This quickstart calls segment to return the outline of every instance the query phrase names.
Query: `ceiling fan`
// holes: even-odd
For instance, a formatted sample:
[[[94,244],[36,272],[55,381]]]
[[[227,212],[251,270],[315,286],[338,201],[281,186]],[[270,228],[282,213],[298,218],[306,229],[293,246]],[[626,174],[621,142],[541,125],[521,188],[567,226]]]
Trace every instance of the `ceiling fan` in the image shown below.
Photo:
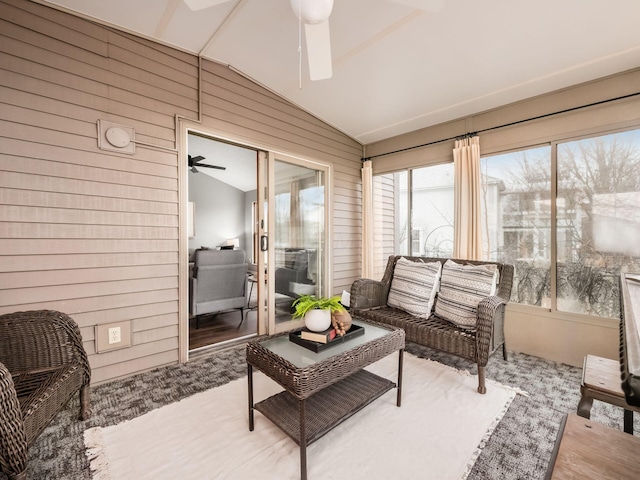
[[[198,169],[195,167],[200,167],[211,168],[221,170],[226,170],[226,167],[219,166],[207,164],[200,162],[206,158],[202,156],[194,156],[188,155],[188,165],[193,173],[198,173]]]
[[[330,39],[329,20],[333,7],[334,0],[290,0],[293,12],[304,25],[309,67],[310,80],[319,80],[331,78],[332,74],[331,44]],[[417,9],[432,12],[439,11],[442,7],[445,0],[391,0],[389,1]],[[183,0],[191,10],[199,10],[230,1],[231,0]]]

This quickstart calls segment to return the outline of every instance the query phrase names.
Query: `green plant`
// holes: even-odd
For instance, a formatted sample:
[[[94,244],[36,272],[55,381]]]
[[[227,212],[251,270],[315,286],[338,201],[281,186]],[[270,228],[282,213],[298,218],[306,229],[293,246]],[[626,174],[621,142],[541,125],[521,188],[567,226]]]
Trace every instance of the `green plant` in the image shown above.
[[[303,318],[308,311],[314,309],[329,310],[332,312],[338,312],[345,311],[344,306],[340,303],[341,297],[337,295],[329,298],[323,297],[317,298],[313,295],[300,295],[291,305],[296,308],[293,314],[293,319],[298,319]]]

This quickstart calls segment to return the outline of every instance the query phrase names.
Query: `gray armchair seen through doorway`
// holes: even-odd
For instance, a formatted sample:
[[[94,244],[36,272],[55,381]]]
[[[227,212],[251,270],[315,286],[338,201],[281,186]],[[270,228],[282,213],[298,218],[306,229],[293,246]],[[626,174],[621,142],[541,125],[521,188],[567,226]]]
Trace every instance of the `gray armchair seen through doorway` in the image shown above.
[[[241,250],[225,250],[199,249],[194,252],[194,264],[189,286],[189,312],[191,317],[196,317],[196,327],[199,327],[199,315],[214,313],[235,309],[239,309],[241,315],[240,326],[244,320],[244,310],[247,306],[248,299],[247,278],[248,266],[245,259],[245,252]]]

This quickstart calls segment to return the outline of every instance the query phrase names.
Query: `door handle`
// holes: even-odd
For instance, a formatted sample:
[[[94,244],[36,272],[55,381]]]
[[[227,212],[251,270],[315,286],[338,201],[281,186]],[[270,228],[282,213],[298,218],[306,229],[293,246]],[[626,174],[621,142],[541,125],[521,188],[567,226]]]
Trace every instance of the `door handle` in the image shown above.
[[[260,248],[263,252],[268,250],[268,236],[266,235],[262,235],[260,239]]]

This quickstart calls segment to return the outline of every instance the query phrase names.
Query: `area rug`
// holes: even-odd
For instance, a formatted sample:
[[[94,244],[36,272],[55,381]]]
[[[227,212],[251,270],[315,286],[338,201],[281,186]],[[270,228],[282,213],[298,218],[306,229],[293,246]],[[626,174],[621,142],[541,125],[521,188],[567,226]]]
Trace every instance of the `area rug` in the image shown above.
[[[487,380],[487,394],[477,394],[477,377],[430,360],[421,359],[404,353],[402,407],[396,407],[396,390],[391,390],[307,448],[308,474],[310,479],[465,479],[484,445],[519,391]],[[299,450],[296,444],[257,411],[255,415],[255,430],[249,433],[247,413],[247,381],[245,377],[150,412],[134,419],[113,426],[88,429],[84,436],[94,480],[158,479],[300,479]],[[261,373],[254,373],[254,393],[256,402],[277,393],[281,388]],[[376,374],[395,380],[397,369],[397,353],[366,368]]]

